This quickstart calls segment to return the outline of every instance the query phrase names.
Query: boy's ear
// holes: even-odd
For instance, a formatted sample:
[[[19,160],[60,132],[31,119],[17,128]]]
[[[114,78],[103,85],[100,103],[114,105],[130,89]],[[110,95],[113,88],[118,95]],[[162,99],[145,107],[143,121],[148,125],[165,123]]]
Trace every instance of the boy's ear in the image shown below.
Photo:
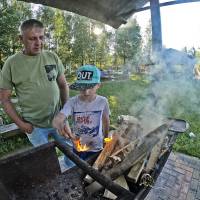
[[[101,87],[101,83],[99,83],[97,85],[99,89]]]
[[[23,36],[22,35],[18,35],[18,37],[21,43],[23,40]]]

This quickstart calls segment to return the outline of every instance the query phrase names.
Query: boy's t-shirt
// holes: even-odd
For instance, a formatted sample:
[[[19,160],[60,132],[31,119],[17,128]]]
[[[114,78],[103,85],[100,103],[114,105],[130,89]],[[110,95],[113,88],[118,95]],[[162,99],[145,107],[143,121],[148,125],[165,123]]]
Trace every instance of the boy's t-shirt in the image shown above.
[[[66,117],[71,116],[72,116],[73,122],[73,127],[72,129],[74,134],[79,137],[82,145],[87,145],[87,147],[89,147],[88,151],[96,152],[101,150],[103,147],[103,141],[104,135],[103,137],[102,122],[102,117],[103,113],[107,115],[111,114],[110,113],[109,106],[107,99],[105,97],[97,95],[95,99],[91,102],[85,102],[80,100],[78,96],[73,97],[68,100],[61,111]]]

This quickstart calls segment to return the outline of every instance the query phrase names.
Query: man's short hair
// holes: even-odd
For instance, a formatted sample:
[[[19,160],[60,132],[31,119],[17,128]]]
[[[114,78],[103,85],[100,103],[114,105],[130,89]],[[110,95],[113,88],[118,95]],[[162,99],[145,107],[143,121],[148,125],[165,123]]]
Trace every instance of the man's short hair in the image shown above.
[[[35,19],[30,19],[25,21],[21,24],[20,28],[20,32],[22,35],[22,32],[26,30],[34,27],[43,28],[44,28],[43,23]]]

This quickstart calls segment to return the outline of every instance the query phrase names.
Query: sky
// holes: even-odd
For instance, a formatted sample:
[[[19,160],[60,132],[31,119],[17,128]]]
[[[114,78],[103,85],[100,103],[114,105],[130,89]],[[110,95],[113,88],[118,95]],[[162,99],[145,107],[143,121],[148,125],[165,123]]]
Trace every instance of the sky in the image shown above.
[[[167,48],[174,48],[180,50],[181,50],[185,47],[189,48],[194,47],[197,49],[200,48],[200,2],[196,2],[194,3],[190,3],[174,5],[169,6],[161,7],[161,17],[162,35],[163,45]],[[143,34],[145,29],[146,28],[150,18],[150,11],[143,11],[136,14],[137,20],[142,29]]]

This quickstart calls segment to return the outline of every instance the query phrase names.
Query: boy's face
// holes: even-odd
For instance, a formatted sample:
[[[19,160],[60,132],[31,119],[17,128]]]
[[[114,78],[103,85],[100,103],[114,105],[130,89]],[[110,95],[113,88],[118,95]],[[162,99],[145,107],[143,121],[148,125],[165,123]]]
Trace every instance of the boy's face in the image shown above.
[[[82,90],[80,91],[80,95],[83,97],[87,97],[85,98],[89,97],[88,98],[95,96],[96,94],[97,89],[100,87],[100,84],[95,85],[93,88]]]

